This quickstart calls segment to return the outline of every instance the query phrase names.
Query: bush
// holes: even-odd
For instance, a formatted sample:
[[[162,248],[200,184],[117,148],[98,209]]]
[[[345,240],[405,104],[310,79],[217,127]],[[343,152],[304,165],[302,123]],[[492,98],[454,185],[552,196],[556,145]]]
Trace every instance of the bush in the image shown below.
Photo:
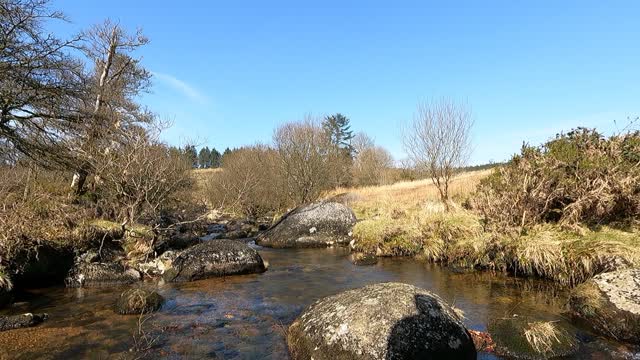
[[[640,213],[640,132],[629,132],[606,138],[594,130],[579,128],[561,135],[539,147],[523,146],[520,154],[515,156],[505,165],[495,170],[493,174],[481,182],[472,205],[479,210],[487,224],[499,227],[525,227],[542,223],[556,223],[567,226],[636,222]]]
[[[111,208],[115,219],[133,224],[142,219],[152,220],[158,217],[163,210],[172,205],[177,200],[180,193],[191,188],[194,183],[191,177],[191,165],[183,155],[174,151],[158,141],[161,128],[150,128],[126,133],[125,141],[97,155],[94,160],[94,166],[97,176],[96,185],[103,200],[104,206]]]
[[[334,147],[329,136],[318,123],[310,119],[300,122],[286,123],[277,128],[274,134],[274,146],[279,155],[280,164],[285,178],[285,183],[288,195],[295,205],[299,205],[311,202],[319,198],[322,192],[335,185],[333,177],[337,173],[336,166],[342,169],[342,165],[335,157],[332,150]]]
[[[279,212],[287,208],[291,203],[287,194],[277,152],[269,147],[260,145],[243,148],[230,153],[223,158],[222,171],[213,173],[206,184],[206,197],[212,206],[248,216],[255,217],[261,216],[273,211]]]

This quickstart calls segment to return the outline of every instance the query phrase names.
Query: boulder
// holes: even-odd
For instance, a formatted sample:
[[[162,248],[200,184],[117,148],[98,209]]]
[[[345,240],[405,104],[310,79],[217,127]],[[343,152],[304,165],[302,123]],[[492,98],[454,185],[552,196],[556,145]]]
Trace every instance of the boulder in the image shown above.
[[[183,251],[174,259],[171,267],[165,271],[163,276],[166,281],[175,282],[190,281],[212,277],[242,274],[257,273],[264,272],[266,268],[262,259],[258,252],[244,243],[232,240],[222,239],[221,240],[209,241],[198,244]]]
[[[636,344],[640,344],[640,269],[626,269],[597,275],[591,279],[573,289],[569,301],[569,306],[573,315],[582,320],[600,334],[619,340]]]
[[[291,355],[294,360],[305,359],[366,359],[370,360],[415,359],[476,359],[476,352],[472,338],[454,309],[448,305],[436,295],[426,290],[410,285],[398,283],[382,283],[344,292],[319,300],[304,311],[302,315],[293,322],[288,331],[287,340]]]
[[[377,264],[378,260],[378,257],[373,254],[371,254],[356,252],[358,253],[352,253],[350,257],[353,264],[359,266],[364,266],[373,265]]]
[[[156,292],[143,289],[130,289],[123,292],[118,299],[115,306],[115,311],[119,314],[124,315],[150,313],[156,311],[161,307],[164,301],[164,298]]]
[[[569,356],[575,354],[578,349],[577,335],[574,329],[567,323],[560,321],[537,321],[524,317],[517,316],[509,318],[500,318],[489,323],[488,330],[495,344],[495,353],[500,356],[511,358],[536,360],[541,359],[550,359]]]
[[[336,244],[346,244],[351,241],[352,229],[356,222],[356,217],[352,210],[343,204],[332,202],[319,202],[296,208],[282,217],[274,226],[259,235],[256,240],[257,245],[276,248],[319,247],[324,247]]]
[[[4,331],[21,328],[28,327],[36,326],[44,321],[48,318],[48,314],[37,314],[28,313],[20,315],[4,316],[0,316],[0,331]]]
[[[130,284],[141,280],[141,275],[137,270],[125,267],[117,263],[77,263],[71,270],[65,281],[67,287],[91,287],[108,286],[126,284]]]

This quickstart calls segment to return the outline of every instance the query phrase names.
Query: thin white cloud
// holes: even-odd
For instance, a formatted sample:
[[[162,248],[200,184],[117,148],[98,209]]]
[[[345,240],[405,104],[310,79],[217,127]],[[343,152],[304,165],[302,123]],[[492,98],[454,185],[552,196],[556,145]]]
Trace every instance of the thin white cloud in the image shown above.
[[[205,104],[209,103],[209,99],[203,94],[198,90],[189,84],[171,75],[163,73],[152,72],[153,76],[180,92],[187,97],[193,101],[197,102],[201,104]]]

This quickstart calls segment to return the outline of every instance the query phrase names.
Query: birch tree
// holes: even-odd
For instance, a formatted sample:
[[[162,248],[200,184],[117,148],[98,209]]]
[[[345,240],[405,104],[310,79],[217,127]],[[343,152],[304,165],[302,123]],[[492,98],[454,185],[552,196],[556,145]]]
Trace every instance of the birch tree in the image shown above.
[[[451,179],[457,170],[466,164],[471,154],[471,130],[473,126],[472,112],[466,104],[446,99],[434,101],[418,104],[417,111],[412,122],[404,135],[404,148],[416,169],[427,173],[439,191],[440,198],[444,205],[446,210],[450,211],[450,201],[449,187]]]

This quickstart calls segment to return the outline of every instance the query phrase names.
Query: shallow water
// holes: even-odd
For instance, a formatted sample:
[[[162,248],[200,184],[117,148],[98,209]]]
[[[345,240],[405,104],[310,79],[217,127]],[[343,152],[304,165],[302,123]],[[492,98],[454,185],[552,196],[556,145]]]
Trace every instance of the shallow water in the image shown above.
[[[141,347],[150,344],[154,346],[147,354],[151,358],[288,359],[284,335],[285,328],[309,305],[317,299],[345,290],[377,282],[396,281],[413,284],[435,292],[448,302],[463,310],[469,329],[484,330],[491,319],[519,314],[543,320],[561,320],[567,293],[546,282],[483,272],[459,274],[443,268],[410,259],[384,258],[376,265],[361,267],[351,264],[346,249],[317,249],[279,250],[256,247],[270,266],[267,273],[211,279],[181,284],[158,284],[146,283],[142,286],[157,289],[167,300],[161,311],[148,318],[116,315],[111,308],[116,298],[124,288],[92,289],[48,289],[32,290],[29,302],[15,305],[3,313],[46,312],[51,316],[48,321],[37,327],[0,333],[0,358],[44,358],[51,359],[129,357],[136,356],[128,351],[132,346],[141,321],[147,341],[136,338]],[[591,336],[585,331],[583,335],[590,341],[581,347],[579,359],[640,358],[625,346]],[[491,359],[496,357],[482,353],[480,358]]]

